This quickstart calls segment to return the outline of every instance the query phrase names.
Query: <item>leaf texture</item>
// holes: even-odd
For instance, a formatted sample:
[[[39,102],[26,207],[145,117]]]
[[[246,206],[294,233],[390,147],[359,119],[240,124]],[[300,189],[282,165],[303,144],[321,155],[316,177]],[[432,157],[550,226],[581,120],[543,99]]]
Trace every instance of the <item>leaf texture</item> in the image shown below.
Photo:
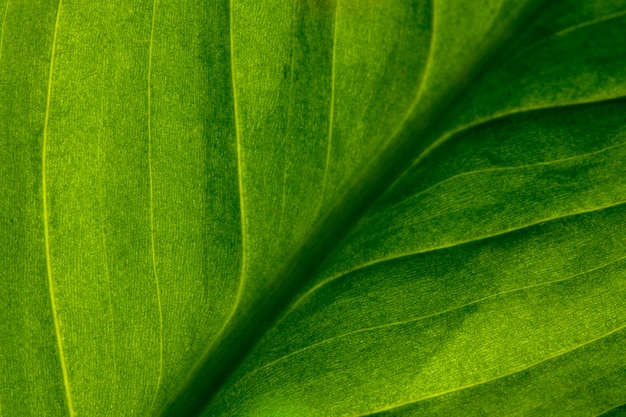
[[[380,415],[411,416],[619,416],[626,401],[626,254],[623,249],[626,224],[626,2],[621,0],[491,1],[409,0],[237,0],[206,2],[198,0],[0,1],[0,416],[357,416]],[[258,333],[239,333],[250,326]]]
[[[551,5],[520,39],[516,50],[508,53],[470,88],[471,93],[449,114],[443,128],[430,139],[432,145],[416,158],[412,167],[385,193],[269,333],[237,372],[206,415],[510,415],[597,415],[624,402],[624,296],[623,209],[626,199],[624,179],[624,94],[623,53],[624,4],[562,2]],[[553,16],[567,16],[557,23]]]

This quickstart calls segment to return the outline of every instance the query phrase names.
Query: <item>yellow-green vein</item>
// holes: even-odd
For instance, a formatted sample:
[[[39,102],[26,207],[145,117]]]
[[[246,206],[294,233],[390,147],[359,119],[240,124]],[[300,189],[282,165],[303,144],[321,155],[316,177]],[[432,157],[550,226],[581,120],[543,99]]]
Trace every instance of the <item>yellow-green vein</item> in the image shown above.
[[[436,149],[453,137],[464,131],[477,126],[512,115],[534,111],[569,106],[587,104],[620,98],[620,96],[614,97],[604,97],[598,98],[573,100],[567,103],[561,103],[546,105],[542,105],[525,108],[511,109],[494,114],[487,117],[470,122],[451,131],[446,132],[425,149],[414,161],[412,166],[417,165]],[[546,38],[540,40],[526,47],[507,60],[507,63],[527,52],[548,41],[557,37],[603,22],[621,17],[626,15],[626,10],[566,28]]]
[[[238,186],[240,205],[241,238],[242,254],[240,272],[238,286],[233,305],[229,314],[214,340],[214,344],[218,341],[232,319],[240,303],[244,288],[247,270],[246,251],[247,240],[246,235],[246,222],[243,173],[243,164],[244,152],[242,144],[239,121],[238,104],[238,97],[236,83],[236,69],[234,51],[233,11],[233,1],[229,0],[229,27],[230,49],[231,76],[233,109],[233,113],[235,132],[237,156]]]
[[[153,402],[155,401],[159,391],[161,383],[163,371],[163,319],[160,286],[158,276],[156,263],[155,242],[154,209],[154,195],[153,172],[152,159],[153,159],[152,126],[152,70],[154,35],[156,11],[158,0],[154,0],[152,13],[150,39],[149,48],[148,71],[147,79],[148,81],[148,157],[149,179],[149,200],[151,245],[153,273],[156,287],[159,317],[159,372]]]
[[[247,242],[246,233],[246,219],[244,201],[243,158],[243,149],[240,131],[238,107],[238,98],[236,84],[233,32],[233,1],[229,0],[229,34],[231,82],[232,89],[233,111],[233,120],[235,132],[237,160],[238,190],[239,191],[241,234],[241,263],[238,284],[237,288],[231,309],[212,341],[208,344],[202,353],[194,363],[187,375],[185,384],[180,385],[183,387],[188,383],[193,380],[196,373],[202,366],[203,361],[207,360],[214,347],[218,345],[232,320],[240,304],[245,284],[247,270],[246,249]],[[164,409],[167,409],[167,404]]]
[[[0,62],[2,58],[3,45],[5,30],[5,25],[8,13],[9,5],[11,0],[7,0],[7,1],[4,12],[1,26],[0,31]]]
[[[238,97],[236,83],[236,70],[234,49],[233,12],[233,7],[232,0],[230,0],[229,9],[229,35],[230,47],[231,81],[233,93],[232,97],[233,103],[233,113],[235,128],[237,155],[238,179],[238,186],[240,201],[241,242],[242,248],[242,254],[239,284],[232,310],[228,318],[227,323],[233,317],[241,299],[245,282],[247,270],[246,254],[247,238],[247,234],[245,208],[244,185],[243,177],[244,173],[243,164],[244,152],[242,144],[241,133],[239,122]]]
[[[552,160],[523,165],[476,169],[455,174],[431,185],[409,197],[388,207],[386,210],[391,210],[401,206],[410,205],[414,204],[419,198],[427,194],[433,190],[441,187],[445,184],[452,182],[461,178],[480,175],[500,172],[529,171],[539,168],[579,161],[617,149],[622,148],[626,146],[626,142],[623,142],[593,151],[581,154]],[[429,220],[437,216],[437,214],[432,216],[420,218],[416,221],[409,223],[400,224],[386,229],[386,232]]]
[[[546,110],[600,103],[620,99],[626,97],[622,95],[605,97],[596,97],[589,99],[580,99],[562,103],[553,103],[545,105],[540,105],[524,108],[516,108],[510,109],[493,114],[487,117],[481,118],[465,124],[443,134],[423,151],[412,163],[412,167],[416,166],[444,144],[463,132],[474,128],[501,120],[511,116],[529,113],[536,111]],[[403,175],[409,172],[408,169]]]
[[[588,21],[583,22],[566,28],[530,44],[517,52],[500,65],[504,66],[530,51],[554,39],[575,31],[604,22],[621,17],[626,15],[626,10],[617,12]]]
[[[422,76],[414,99],[409,108],[405,114],[404,119],[399,125],[398,129],[393,133],[385,144],[385,147],[390,140],[397,136],[404,127],[420,101],[426,89],[427,82],[429,77],[429,73],[433,58],[435,41],[436,25],[437,22],[436,17],[436,0],[431,0],[431,19],[430,36],[427,59],[422,71]]]
[[[332,34],[332,45],[331,68],[331,90],[329,116],[329,123],[327,137],[327,149],[321,190],[317,208],[313,220],[315,220],[319,215],[323,202],[326,191],[332,149],[334,121],[336,80],[336,53],[337,35],[339,0],[335,0],[335,4]]]
[[[47,149],[51,103],[53,84],[53,76],[58,32],[63,0],[59,0],[53,33],[49,71],[47,94],[42,143],[42,195],[45,251],[48,283],[50,299],[57,343],[57,347],[62,374],[68,412],[70,417],[75,416],[72,400],[67,367],[58,314],[55,290],[55,284],[53,278],[51,257],[50,242],[49,209],[47,195]]]
[[[422,70],[420,79],[415,96],[408,108],[405,112],[402,120],[394,131],[384,142],[381,149],[387,148],[392,142],[402,131],[410,121],[411,116],[419,104],[426,90],[430,68],[432,64],[434,52],[436,27],[437,23],[436,14],[436,0],[430,0],[431,6],[431,13],[430,17],[431,21],[428,54]],[[391,188],[403,178],[404,174],[402,174],[388,187]],[[375,161],[371,160],[365,170],[370,171]],[[354,227],[353,232],[357,230],[361,227],[362,223],[357,223]]]

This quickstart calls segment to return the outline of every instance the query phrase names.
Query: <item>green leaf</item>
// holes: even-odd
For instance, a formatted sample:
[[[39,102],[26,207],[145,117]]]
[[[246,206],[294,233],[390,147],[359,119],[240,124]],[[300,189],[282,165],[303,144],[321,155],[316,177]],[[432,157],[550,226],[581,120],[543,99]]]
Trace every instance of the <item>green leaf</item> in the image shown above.
[[[207,2],[199,0],[0,0],[0,416],[509,416],[622,416],[626,402],[626,204],[626,0],[487,0],[238,0]]]

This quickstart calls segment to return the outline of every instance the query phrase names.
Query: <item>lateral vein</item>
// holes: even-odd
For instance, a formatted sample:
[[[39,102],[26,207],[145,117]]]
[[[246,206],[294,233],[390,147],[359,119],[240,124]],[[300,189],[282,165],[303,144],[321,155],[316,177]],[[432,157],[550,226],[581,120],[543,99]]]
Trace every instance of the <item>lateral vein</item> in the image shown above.
[[[406,114],[402,125],[405,123],[410,115],[415,109],[419,103],[426,89],[427,82],[430,76],[430,69],[432,64],[435,46],[435,37],[437,25],[436,12],[436,0],[431,0],[431,20],[430,37],[428,49],[428,53],[417,92],[414,100]],[[399,132],[397,131],[391,136],[394,136]]]
[[[47,194],[47,149],[51,102],[53,86],[53,77],[58,31],[63,0],[59,0],[53,34],[46,104],[42,144],[42,195],[44,230],[44,237],[48,285],[59,358],[62,374],[67,407],[69,416],[72,417],[75,415],[72,399],[66,360],[65,355],[58,313],[52,268],[50,242],[49,209]]]
[[[240,204],[242,255],[241,267],[239,283],[235,301],[231,312],[227,321],[231,320],[241,300],[246,277],[247,267],[247,258],[246,253],[247,239],[247,235],[243,175],[243,164],[244,152],[241,138],[238,103],[238,97],[236,85],[234,50],[233,11],[232,0],[230,0],[229,14],[230,13],[229,25],[230,37],[229,35],[230,44],[231,72],[233,95],[233,106],[235,129],[237,149],[238,184],[239,190]]]
[[[516,108],[507,110],[482,118],[469,122],[443,134],[422,152],[412,163],[412,168],[420,163],[437,149],[445,143],[469,130],[478,128],[516,115],[527,114],[538,111],[562,109],[592,104],[609,103],[626,98],[625,94],[606,97],[596,97],[589,99],[579,99],[561,103],[552,103],[524,108]],[[411,170],[407,170],[403,176]]]
[[[314,219],[318,216],[321,209],[326,191],[332,149],[335,105],[336,75],[336,58],[337,28],[338,4],[339,0],[335,0],[335,5],[333,26],[332,41],[331,75],[331,91],[329,115],[329,124],[327,138],[327,148],[324,171],[322,182],[322,186],[318,205]]]
[[[153,175],[152,158],[153,160],[152,139],[152,74],[153,52],[155,19],[158,0],[154,0],[153,3],[150,40],[149,49],[148,72],[148,151],[149,179],[149,200],[151,241],[152,263],[154,277],[157,295],[159,318],[159,372],[153,402],[155,401],[159,391],[162,379],[163,369],[163,320],[160,285],[157,270],[156,262],[155,241],[154,210],[154,196]]]
[[[602,411],[598,414],[593,417],[599,417],[604,416],[613,411],[621,407],[622,407],[626,406],[626,402],[624,402],[606,409]]]
[[[600,23],[619,18],[626,15],[626,10],[625,10],[607,15],[588,21],[583,22],[560,30],[525,47],[520,50],[511,57],[507,59],[503,66],[515,60],[536,48],[557,38],[568,34]]]
[[[445,184],[460,178],[477,175],[499,172],[530,170],[548,166],[571,162],[580,160],[621,148],[626,146],[626,142],[612,145],[593,151],[568,157],[522,165],[497,167],[491,168],[486,168],[471,170],[458,173],[437,182],[409,197],[405,200],[394,204],[389,208],[393,208],[408,204],[415,201],[420,197],[435,189],[440,187]],[[419,219],[422,221],[425,219]]]
[[[7,0],[7,1],[4,12],[0,32],[0,62],[2,59],[2,55],[4,38],[5,30],[5,25],[8,13],[9,5],[11,0]]]
[[[237,291],[235,297],[232,308],[228,316],[215,339],[217,341],[225,330],[232,319],[240,303],[246,278],[247,268],[247,256],[246,252],[247,240],[247,235],[243,175],[243,164],[244,152],[241,139],[238,104],[238,97],[236,85],[234,48],[233,13],[233,1],[229,0],[229,27],[230,49],[231,79],[233,94],[233,114],[236,140],[237,160],[238,185],[240,205],[241,238],[242,254],[240,273]]]
[[[247,268],[246,255],[246,228],[244,200],[243,169],[243,148],[241,142],[235,78],[235,69],[233,47],[233,11],[232,0],[229,0],[230,51],[231,69],[231,79],[233,94],[233,107],[237,155],[238,175],[238,185],[240,201],[241,237],[242,255],[238,286],[231,310],[213,339],[206,347],[187,375],[187,381],[191,380],[194,374],[208,356],[213,348],[220,340],[234,316],[242,297]]]

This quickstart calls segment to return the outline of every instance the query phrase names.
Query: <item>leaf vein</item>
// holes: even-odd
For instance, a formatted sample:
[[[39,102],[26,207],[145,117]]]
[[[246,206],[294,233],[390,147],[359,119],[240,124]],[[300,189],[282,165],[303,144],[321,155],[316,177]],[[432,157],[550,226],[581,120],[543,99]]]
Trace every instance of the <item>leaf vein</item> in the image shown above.
[[[54,26],[51,52],[44,124],[42,146],[42,196],[45,250],[48,285],[57,345],[58,354],[62,373],[67,408],[70,417],[75,415],[72,399],[67,366],[58,313],[55,289],[55,283],[53,277],[51,256],[50,241],[49,208],[47,194],[48,194],[47,183],[47,150],[53,86],[54,76],[53,78],[57,43],[57,37],[58,33],[63,0],[59,0]]]
[[[427,83],[430,76],[430,68],[432,64],[435,46],[435,37],[437,21],[436,16],[436,0],[430,0],[431,6],[431,24],[428,51],[425,64],[424,64],[415,96],[404,116],[402,122],[398,124],[397,128],[385,142],[382,148],[388,147],[392,140],[402,131],[420,102],[425,92]]]
[[[236,80],[236,69],[234,47],[233,12],[232,0],[230,0],[230,16],[229,23],[230,37],[231,71],[233,95],[233,107],[237,149],[238,182],[240,201],[240,206],[242,250],[242,260],[239,284],[233,308],[229,317],[226,322],[226,324],[231,320],[241,300],[247,272],[247,255],[246,251],[247,243],[247,226],[245,209],[244,186],[244,181],[243,177],[244,173],[243,161],[244,157],[244,152],[241,135],[241,131],[239,115],[238,98]]]
[[[149,200],[150,222],[150,232],[151,250],[152,266],[156,289],[159,319],[159,368],[156,386],[152,404],[156,401],[161,385],[163,372],[163,351],[164,347],[163,334],[163,317],[160,284],[157,269],[156,261],[155,238],[154,203],[153,157],[152,118],[152,75],[155,23],[158,0],[154,0],[152,10],[149,50],[147,82],[148,103],[148,160],[149,182]]]
[[[532,50],[554,39],[572,32],[610,20],[618,18],[626,15],[626,10],[614,13],[595,19],[577,24],[558,31],[523,48],[506,61],[503,65],[505,65]]]
[[[238,108],[238,99],[236,83],[235,69],[233,21],[233,0],[229,0],[229,46],[232,94],[233,106],[233,116],[236,144],[238,187],[240,207],[241,239],[241,247],[242,251],[240,271],[237,289],[231,310],[213,339],[206,347],[191,368],[187,375],[187,384],[194,379],[194,374],[201,368],[203,363],[210,354],[212,349],[217,345],[235,314],[241,300],[245,283],[247,269],[246,252],[246,219],[244,203],[243,160],[243,150],[240,131]]]
[[[244,182],[243,178],[244,172],[243,162],[244,154],[244,150],[242,144],[240,123],[239,116],[237,87],[236,82],[236,70],[234,49],[233,10],[233,0],[229,0],[229,27],[230,49],[231,78],[233,106],[233,114],[236,140],[237,162],[238,184],[240,207],[241,239],[242,252],[241,265],[238,286],[232,308],[224,323],[218,332],[214,342],[207,348],[206,353],[221,336],[234,316],[241,300],[245,284],[247,269],[247,255],[246,251],[247,241],[247,229],[245,208],[244,187]]]
[[[530,113],[536,111],[559,109],[575,107],[583,105],[607,103],[613,102],[622,99],[626,98],[626,95],[617,95],[619,96],[576,100],[565,103],[559,103],[540,106],[512,109],[493,114],[487,117],[464,124],[453,130],[445,133],[427,147],[415,160],[412,165],[413,168],[420,163],[435,150],[451,139],[461,134],[466,131],[490,124],[515,115]]]
[[[325,195],[328,179],[328,175],[332,150],[335,107],[336,96],[335,98],[336,82],[336,63],[337,25],[338,9],[339,7],[338,2],[341,0],[335,0],[334,16],[332,36],[331,81],[330,109],[329,110],[329,124],[327,136],[327,148],[321,191],[317,209],[314,218],[317,218],[321,209]]]
[[[600,412],[599,414],[595,415],[595,417],[600,417],[606,415],[611,412],[622,407],[626,406],[626,402],[616,405],[611,407]]]
[[[0,63],[2,59],[3,46],[5,31],[5,25],[8,13],[9,8],[10,0],[7,0],[7,1],[4,12],[0,31]]]
[[[561,164],[574,161],[603,153],[626,146],[626,143],[620,143],[609,146],[593,151],[568,157],[553,160],[537,162],[537,163],[513,166],[479,169],[462,172],[449,177],[435,183],[420,191],[404,200],[390,206],[389,208],[399,207],[417,199],[421,196],[438,187],[453,180],[473,175],[487,173],[534,169],[535,168]],[[419,220],[423,221],[429,218]]]

